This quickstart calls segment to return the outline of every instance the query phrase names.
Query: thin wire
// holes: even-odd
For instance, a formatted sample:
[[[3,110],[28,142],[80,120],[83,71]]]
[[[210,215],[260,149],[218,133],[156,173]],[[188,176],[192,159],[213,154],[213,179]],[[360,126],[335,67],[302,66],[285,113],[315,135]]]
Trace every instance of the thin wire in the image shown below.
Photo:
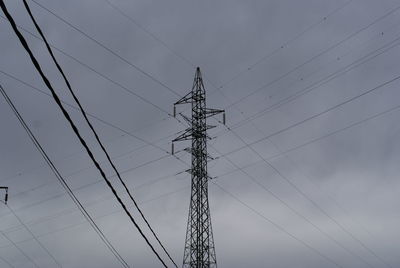
[[[39,268],[38,264],[28,255],[12,240],[2,231],[0,231],[0,232],[4,238],[6,238],[20,253],[30,262],[36,267]]]
[[[99,236],[100,238],[109,249],[111,252],[124,267],[130,267],[127,263],[107,238],[97,225],[79,200],[68,185],[66,181],[62,176],[41,145],[34,135],[9,97],[2,86],[0,84],[0,90],[3,96],[24,129],[27,133],[30,139],[44,159],[46,163],[50,168],[58,180],[61,185],[65,190],[85,218],[90,224],[94,230]]]
[[[327,21],[327,19],[343,9],[350,4],[354,0],[351,0],[347,1],[342,5],[337,8],[321,19],[308,27],[304,30],[275,49],[269,53],[265,55],[247,67],[247,68],[240,71],[229,79],[222,83],[218,88],[221,89],[229,84],[234,81],[245,73],[253,69],[262,62],[269,59],[274,55],[281,51],[281,50],[285,48],[291,43],[295,41],[301,37],[305,34],[313,29],[317,26]]]
[[[400,109],[400,105],[398,105],[383,111],[361,120],[353,123],[342,128],[333,131],[324,135],[311,140],[301,144],[278,153],[265,159],[270,160],[279,157],[288,153],[299,149],[332,136],[344,131],[352,128],[366,123],[371,120],[375,119],[389,113],[394,112]],[[239,169],[234,169],[227,172],[216,176],[213,178],[219,178],[233,173],[239,171]],[[260,163],[264,160],[260,160],[245,166],[241,168],[244,169]],[[20,211],[26,208],[20,208],[15,211]],[[11,231],[11,230],[7,229],[6,232]],[[141,187],[140,185],[135,188]]]
[[[163,265],[164,267],[168,267],[166,265],[155,249],[141,229],[121,199],[109,180],[107,178],[104,172],[95,158],[93,154],[73,122],[69,114],[65,109],[58,96],[54,90],[50,82],[45,75],[42,70],[38,62],[29,47],[25,39],[19,31],[12,17],[8,12],[3,0],[0,0],[0,5],[5,15],[9,21],[15,33],[19,39],[24,48],[30,56],[32,62],[37,70],[41,76],[44,82],[49,89],[52,93],[54,99],[73,130],[81,143],[85,148],[89,156],[92,160],[97,168],[104,179],[106,183],[115,196],[117,200],[124,209],[129,218],[153,252],[159,260]]]
[[[61,232],[74,227],[79,226],[84,224],[86,222],[79,222],[81,223],[76,223],[56,230],[50,231],[36,236],[38,237],[38,238],[47,236],[52,234]],[[186,186],[173,191],[172,191],[156,197],[140,202],[140,204],[143,204],[151,202],[179,192],[184,190],[188,188],[188,186]],[[122,209],[118,209],[118,210],[103,214],[103,215],[93,218],[97,220],[104,218],[113,214],[119,213],[123,211]],[[16,243],[21,243],[29,241],[33,240],[31,239],[33,238],[29,238],[18,242]],[[10,246],[13,244],[10,244],[6,245],[0,246],[0,248],[5,248]],[[135,207],[132,205],[133,206],[128,206],[131,208]],[[8,231],[11,232],[13,231]]]
[[[220,185],[214,181],[211,181],[211,182],[228,195],[235,200],[264,220],[268,222],[276,228],[290,237],[298,242],[324,259],[338,267],[342,267],[343,268],[344,267],[331,258],[327,256],[317,249],[313,247],[300,238],[291,233],[286,229],[277,223],[273,221],[254,208],[249,205],[237,197],[237,196],[225,189]]]
[[[269,166],[279,175],[279,177],[286,181],[289,185],[299,193],[312,204],[327,217],[344,232],[350,236],[354,240],[375,257],[387,266],[393,267],[384,260],[374,251],[348,230],[340,223],[328,213],[316,202],[312,199],[303,191],[274,166],[271,162],[267,160],[257,151],[253,147],[248,145],[246,141],[235,132],[236,131],[231,130],[231,132],[245,144],[247,148],[248,148],[253,152]],[[267,188],[262,187],[263,189]],[[224,158],[228,159],[227,157]]]
[[[65,209],[65,210],[57,214],[43,217],[35,221],[32,221],[25,224],[34,225],[44,222],[66,215],[67,212],[71,213],[74,212],[69,209]],[[144,183],[142,184],[137,186],[136,189],[156,183],[161,180],[163,180],[169,178],[174,178],[178,175],[187,171],[183,171],[172,175],[163,176],[156,179],[150,182]],[[103,196],[103,197],[97,200],[90,202],[85,203],[84,205],[89,207],[92,206],[109,199],[109,196]],[[221,178],[225,176],[227,176],[237,171],[236,169],[217,175],[215,178]],[[13,227],[9,227],[11,228],[4,230],[7,233],[19,230],[17,225]],[[252,163],[245,166],[242,168],[247,168],[252,166],[258,163],[259,162],[255,163]],[[139,203],[142,204],[149,202],[147,201],[143,202]],[[21,208],[17,210],[22,210]],[[105,215],[109,215],[111,214],[107,214]],[[186,186],[185,189],[187,188]],[[156,199],[159,197],[155,198]]]
[[[288,126],[264,137],[250,143],[248,143],[248,146],[249,146],[253,145],[277,135],[287,131],[293,128],[303,124],[311,120],[321,116],[339,108],[342,106],[347,104],[363,96],[371,93],[386,86],[387,85],[392,83],[400,79],[400,75],[380,84],[377,86],[353,97],[349,98],[344,101],[339,103],[309,117],[298,122]],[[243,146],[222,155],[223,156],[229,155],[236,152],[241,150],[247,147],[247,146]]]
[[[261,90],[271,86],[272,85],[279,81],[283,78],[286,77],[297,70],[301,68],[310,62],[314,60],[324,54],[339,46],[348,40],[352,38],[360,33],[365,30],[369,28],[378,22],[382,20],[392,14],[396,12],[400,9],[400,6],[399,6],[395,8],[386,13],[382,16],[379,17],[367,25],[353,33],[349,35],[343,39],[317,54],[306,61],[298,65],[289,71],[275,79],[260,87],[254,90],[251,90],[250,93],[232,103],[225,108],[226,109],[230,108],[238,103],[243,101],[249,97],[255,94]]]
[[[315,229],[327,238],[352,256],[358,259],[369,267],[374,267],[360,256],[356,254],[353,250],[345,246],[331,235],[323,230],[309,219],[291,206],[285,201],[267,187],[259,182],[258,180],[242,168],[241,168],[234,162],[229,158],[225,156],[225,159],[257,185],[272,196],[286,207],[295,214],[304,220],[308,223]],[[221,154],[214,146],[213,148],[216,152],[221,155]],[[234,132],[233,132],[236,136],[238,135]]]
[[[127,64],[135,69],[141,73],[166,89],[175,95],[179,97],[181,95],[152,75],[125,58],[93,37],[88,34],[57,14],[53,11],[47,8],[35,0],[30,0],[42,9],[53,15],[55,17],[70,27],[74,29],[80,33],[84,36],[103,48],[104,49]]]
[[[192,67],[196,67],[193,63],[170,47],[169,45],[160,38],[153,33],[151,32],[138,22],[116,5],[110,1],[108,0],[104,0],[104,2],[114,9],[118,13],[122,16],[129,20],[131,22],[137,27],[157,41],[169,51],[174,55],[179,58],[183,61],[188,65]]]
[[[20,218],[9,205],[6,205],[7,207],[10,211],[15,217],[22,226],[24,226],[24,229],[29,232],[29,233],[36,242],[50,257],[57,265],[57,266],[62,267],[62,266],[51,253],[43,244],[43,243],[39,241],[39,240],[33,233],[30,229]],[[0,5],[1,5],[3,1],[1,0]]]
[[[273,111],[287,104],[292,102],[301,97],[317,89],[331,81],[341,76],[375,58],[400,45],[400,41],[400,37],[398,37],[393,40],[382,46],[370,52],[347,65],[339,69],[333,73],[319,80],[287,97],[273,104],[250,116],[249,116],[230,127],[231,129],[235,129],[241,126],[246,123],[250,120],[252,121]]]

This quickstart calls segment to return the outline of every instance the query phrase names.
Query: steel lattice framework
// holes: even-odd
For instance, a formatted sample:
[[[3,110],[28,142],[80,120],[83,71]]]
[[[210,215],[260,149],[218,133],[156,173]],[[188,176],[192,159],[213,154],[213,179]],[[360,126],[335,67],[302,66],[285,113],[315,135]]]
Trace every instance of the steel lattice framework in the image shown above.
[[[184,149],[191,154],[191,169],[189,170],[191,174],[191,195],[185,245],[183,263],[183,268],[200,268],[217,267],[215,248],[212,229],[208,195],[208,181],[210,177],[207,172],[207,162],[210,157],[207,152],[207,139],[210,139],[207,134],[207,130],[214,127],[206,124],[206,119],[220,113],[224,113],[224,110],[212,109],[206,108],[206,94],[201,73],[199,66],[196,71],[192,89],[189,93],[174,104],[174,115],[176,115],[176,105],[183,104],[191,104],[192,115],[190,119],[181,113],[182,118],[190,125],[180,136],[173,140],[173,142],[187,140],[191,140],[192,144],[191,148]],[[172,151],[174,145],[172,144]]]

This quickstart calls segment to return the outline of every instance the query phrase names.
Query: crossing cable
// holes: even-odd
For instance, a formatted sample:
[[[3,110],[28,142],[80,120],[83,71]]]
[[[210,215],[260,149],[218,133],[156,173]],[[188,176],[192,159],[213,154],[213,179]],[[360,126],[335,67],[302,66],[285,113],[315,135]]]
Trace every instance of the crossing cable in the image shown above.
[[[39,240],[33,233],[30,229],[21,219],[7,203],[6,205],[7,207],[14,216],[18,221],[24,228],[32,237],[36,242],[50,257],[58,267],[62,267],[62,266],[51,253],[43,244],[43,243],[39,241]],[[3,3],[3,0],[1,0],[0,5]]]
[[[66,56],[71,58],[81,64],[83,64],[84,67],[85,65],[85,64],[81,62],[77,59],[68,54],[67,54],[63,51],[53,46],[53,48],[57,49],[59,51],[63,54],[66,55]],[[27,30],[22,28],[22,30],[26,31],[27,32],[31,35],[39,39],[40,39],[40,38]],[[172,116],[169,113],[164,110],[164,111],[167,115]],[[87,68],[91,68],[90,66],[86,66]],[[246,119],[242,121],[242,122],[248,119],[246,117]],[[124,130],[122,129],[118,129],[122,131]],[[127,131],[123,132],[126,133],[126,132]],[[92,70],[93,72],[93,67]],[[101,73],[100,75],[102,75]],[[161,150],[163,150],[162,148]]]
[[[347,252],[352,256],[358,259],[369,267],[373,267],[373,266],[352,250],[344,245],[339,241],[310,220],[310,219],[302,214],[297,210],[291,206],[271,190],[267,187],[259,182],[256,178],[239,166],[229,158],[225,157],[226,160],[238,170],[242,173],[252,181],[258,186],[268,193],[281,203],[287,208],[299,217],[301,218],[309,224],[316,230],[342,249]],[[218,154],[222,154],[214,147],[213,148]]]
[[[400,45],[400,37],[398,37],[393,40],[382,46],[370,52],[347,65],[339,69],[333,73],[321,79],[285,98],[267,107],[256,113],[251,115],[240,121],[236,123],[229,128],[234,129],[239,127],[248,122],[248,120],[252,121],[273,111],[287,104],[292,102],[297,99],[317,89],[331,81],[343,75],[373,59]]]
[[[71,59],[99,76],[115,85],[123,90],[128,93],[135,96],[144,102],[154,107],[158,110],[173,118],[173,117],[170,113],[160,106],[147,99],[128,88],[92,67],[84,62],[61,49],[55,46],[50,44],[51,47],[59,52],[65,56]],[[153,144],[144,139],[139,137],[124,129],[93,114],[86,112],[91,117],[108,126],[120,131],[125,134],[137,139],[166,153],[169,154],[169,152],[160,147]],[[0,72],[7,76],[24,84],[34,89],[51,97],[51,94],[47,93],[16,77],[1,70]],[[27,33],[38,40],[43,41],[41,38],[27,29],[21,26],[17,25],[19,29]],[[79,110],[78,108],[64,101],[61,101],[65,104],[69,106],[74,109]],[[166,120],[165,117],[160,120],[154,123],[158,123]],[[0,18],[7,20],[6,18],[0,15]],[[182,122],[178,120],[178,122]]]
[[[21,207],[15,210],[18,211],[23,210],[36,206],[63,196],[66,194],[64,193],[60,193],[39,201],[32,203],[28,203],[30,204]],[[77,191],[82,189],[96,185],[102,181],[103,180],[97,180],[95,181],[94,181],[72,189],[73,191]],[[123,173],[128,172],[131,170],[132,170],[136,168],[132,168],[126,171],[123,171]],[[107,177],[110,178],[108,179],[115,177],[115,175]],[[3,214],[0,218],[6,215],[8,214]],[[149,162],[156,162],[153,160]],[[160,159],[156,159],[156,161],[158,160]],[[146,165],[147,163],[143,164]]]
[[[367,25],[356,31],[352,33],[343,39],[320,52],[304,62],[298,65],[284,74],[278,77],[256,89],[251,91],[250,93],[228,105],[225,109],[227,109],[246,99],[251,96],[264,89],[274,84],[299,69],[311,62],[317,58],[339,46],[350,39],[382,20],[399,10],[400,6],[398,6],[395,8],[390,10],[390,11],[379,17]]]
[[[367,95],[388,85],[400,79],[400,75],[399,75],[374,87],[355,96],[349,98],[339,103],[324,110],[304,119],[300,121],[283,128],[255,141],[251,142],[244,146],[235,149],[223,154],[222,156],[230,155],[247,147],[258,143],[262,141],[270,139],[272,137],[287,131],[291,129],[301,125],[311,120],[319,117],[337,109],[363,96]]]
[[[1,235],[13,245],[27,260],[32,263],[35,267],[40,268],[36,262],[20,248],[15,242],[11,239],[2,231],[0,231]]]
[[[55,215],[49,216],[45,216],[37,220],[26,223],[26,224],[33,225],[40,224],[59,217],[64,216],[68,213],[72,213],[71,209],[66,209]],[[135,188],[140,188],[152,184],[156,183],[161,180],[169,178],[174,178],[178,175],[187,171],[183,171],[178,173],[170,175],[160,177],[150,182],[144,183]],[[184,187],[172,192],[141,202],[139,203],[142,204],[155,200],[156,200],[167,195],[173,194],[188,188],[189,187]],[[92,206],[109,199],[110,197],[106,196],[97,200],[85,203],[84,205],[88,207]],[[224,177],[236,172],[237,170],[234,169],[223,173],[218,175],[213,178],[219,178]],[[3,231],[6,233],[8,233],[16,231],[22,229],[17,226],[13,226]],[[94,218],[97,219],[116,213],[116,211],[107,213],[99,217]],[[242,168],[248,168],[258,163],[250,163]],[[40,237],[44,235],[52,233],[52,232],[43,234],[36,237]],[[20,243],[28,240],[17,242]],[[117,212],[121,212],[120,208]],[[70,226],[76,226],[79,224]],[[17,210],[22,210],[21,208]]]
[[[392,107],[381,112],[377,113],[346,126],[335,130],[324,135],[311,140],[296,146],[283,151],[266,158],[268,160],[272,160],[288,153],[294,151],[322,140],[352,128],[366,123],[374,119],[376,119],[384,115],[400,110],[400,105]],[[236,168],[232,170],[222,174],[218,175],[213,178],[218,178],[226,176],[238,171],[240,170]],[[245,169],[249,167],[263,162],[263,160],[260,160],[241,168]],[[18,211],[22,210],[26,208],[20,208],[16,210]],[[81,188],[81,187],[74,189],[74,191]],[[215,158],[219,160],[219,157]],[[135,188],[142,186],[140,185]],[[50,201],[49,199],[45,201]],[[10,231],[9,229],[5,231]],[[59,196],[53,197],[55,198]]]
[[[347,126],[329,133],[325,135],[307,142],[295,147],[282,152],[282,153],[277,154],[267,158],[269,160],[278,157],[283,153],[287,153],[289,152],[300,148],[311,144],[331,136],[343,131],[354,127],[358,125],[366,123],[366,122],[384,115],[385,114],[396,111],[400,108],[400,105],[398,105],[378,113],[366,118],[351,124]],[[235,170],[228,172],[230,174],[239,170],[236,169]],[[262,160],[257,162],[253,164],[256,164],[263,161]],[[225,175],[223,174],[216,177],[221,177]]]
[[[393,9],[373,21],[366,26],[353,33],[340,41],[309,60],[294,69],[299,68],[316,58],[327,52],[331,50],[365,30],[385,18],[397,11],[400,7],[400,6]],[[291,96],[284,100],[278,103],[275,109],[279,107],[288,102],[292,101],[300,96],[305,94],[310,91],[316,89],[313,87],[321,81],[315,83],[311,86],[301,91],[300,94],[295,94],[294,98]],[[138,24],[134,20],[124,13],[114,5],[107,0],[104,0],[111,6],[124,16],[131,20],[133,23]],[[342,6],[335,10],[326,17],[332,15],[352,2],[348,1]],[[352,67],[344,72],[347,72],[365,62],[361,62],[355,61],[355,66],[350,66]],[[338,76],[337,72],[327,78],[329,79],[323,83],[326,83]],[[150,35],[157,40],[161,41],[153,34],[147,31],[146,32]],[[238,101],[227,107],[235,106],[239,101]],[[250,118],[246,118],[241,122],[245,122]],[[262,115],[262,113],[257,113],[257,117]],[[367,59],[367,61],[377,56],[376,55],[371,58]],[[290,73],[296,70],[292,69]],[[217,90],[220,88],[214,86]],[[366,56],[359,60],[363,60]],[[223,91],[219,90],[223,95]],[[168,46],[167,49],[171,50]],[[317,86],[321,86],[321,84]],[[394,41],[390,42],[393,43]],[[392,47],[388,48],[391,49]],[[377,54],[379,55],[382,53]]]
[[[375,21],[371,24],[366,27],[355,33],[348,38],[350,38],[363,30],[367,28],[371,25],[375,23],[381,19],[383,18],[378,19],[377,21]],[[395,11],[392,11],[390,12],[383,17],[385,17],[392,13],[393,12]],[[341,43],[345,41],[346,40],[342,40],[342,42],[340,42],[337,44],[336,45],[336,46],[341,44]],[[121,13],[121,12],[119,9],[118,11]],[[122,15],[126,16],[125,14]],[[333,47],[330,48],[333,49]]]
[[[301,145],[285,151],[282,153],[287,153],[293,150],[298,149],[301,147],[309,145],[313,143],[321,140],[336,134],[340,132],[354,127],[358,125],[364,124],[370,120],[375,119],[388,113],[393,112],[399,109],[400,109],[400,105],[393,107],[383,111],[377,114],[375,114],[360,121],[358,121],[343,128],[339,129],[320,137],[305,143]],[[217,176],[215,177],[218,178],[234,173],[239,169],[235,169],[233,170]],[[247,165],[241,169],[244,169],[259,163],[263,161],[261,160],[254,163]],[[280,153],[267,158],[269,160],[277,157],[283,154]],[[41,238],[42,235],[37,236]],[[25,242],[25,240],[23,241],[20,242]],[[33,223],[31,224],[35,224],[37,223]],[[12,230],[8,230],[6,231],[10,231]],[[27,241],[31,240],[29,239],[30,240],[26,240]]]
[[[157,41],[168,50],[177,57],[181,59],[183,61],[188,65],[192,67],[196,67],[193,63],[170,47],[169,45],[160,38],[153,33],[151,32],[142,25],[141,24],[126,13],[120,8],[109,0],[104,0],[105,3],[114,9],[118,13],[122,16],[129,20],[131,22],[137,27]]]
[[[54,55],[52,50],[45,36],[33,15],[29,6],[26,0],[23,0],[24,5],[31,19],[34,24],[36,29],[44,42],[51,57],[62,77],[67,86],[69,91],[73,97],[74,100],[77,104],[84,118],[95,137],[96,140],[100,146],[112,168],[116,174],[120,182],[123,186],[129,197],[134,204],[139,213],[149,229],[165,253],[174,265],[178,268],[177,264],[175,262],[160,240],[158,236],[153,229],[146,218],[136,201],[133,197],[129,189],[124,181],[107,151],[100,139],[96,131],[88,118],[85,110],[82,106],[79,100],[72,89],[71,85],[65,74]]]
[[[306,194],[296,185],[290,180],[285,176],[274,166],[257,151],[251,145],[259,142],[261,140],[255,141],[257,142],[248,143],[235,132],[236,131],[231,130],[231,132],[245,144],[244,148],[245,147],[251,150],[261,159],[276,172],[279,176],[287,182],[299,193],[305,198],[309,201],[325,215],[330,219],[341,229],[346,233],[354,240],[360,244],[360,245],[388,267],[392,266],[384,260],[370,248],[359,239],[356,237],[342,225],[331,216],[328,213]],[[341,106],[357,99],[363,96],[371,93],[376,90],[381,88],[399,79],[400,79],[400,75],[393,78],[373,88],[363,92],[362,93],[332,107],[321,112],[318,116],[326,113]],[[315,115],[304,120],[292,125],[261,139],[262,140],[266,140],[273,136],[274,136],[306,122],[316,117]]]
[[[79,226],[83,225],[85,222],[78,222],[80,223],[75,223],[67,226],[38,235],[35,237],[39,238],[43,237],[57,233]],[[182,191],[189,188],[189,186],[185,186],[178,189],[150,199],[149,199],[139,203],[143,204],[151,202]],[[123,210],[122,209],[118,209],[118,210],[106,213],[96,217],[93,219],[99,220],[108,216],[118,213],[123,212]],[[33,240],[33,238],[28,238],[17,242],[18,244],[21,243],[27,242]],[[0,246],[0,248],[6,248],[12,246],[12,244],[6,244],[8,245],[4,245]],[[134,208],[134,206],[130,204],[129,208]],[[14,230],[10,231],[8,232],[13,232]]]
[[[389,12],[384,14],[383,16],[379,17],[364,27],[351,34],[344,39],[341,40],[337,43],[332,46],[331,46],[313,57],[295,68],[296,69],[298,69],[303,66],[325,53],[326,53],[331,50],[363,31],[380,21],[392,14],[400,9],[400,6],[390,10]],[[65,19],[63,18],[59,15],[55,13],[55,12],[48,9],[36,1],[32,0],[37,5],[51,14],[72,28],[79,32],[83,35],[90,39],[95,43],[99,43],[103,46],[105,45],[100,43],[100,42],[81,30],[76,26],[73,25]],[[227,107],[230,107],[236,103],[232,103],[232,104]],[[290,73],[295,71],[293,68],[290,72]],[[111,49],[107,47],[106,46],[107,50],[111,50]],[[115,54],[116,52],[113,51]],[[169,112],[168,115],[170,115]]]
[[[27,222],[26,223],[26,224],[31,226],[43,223],[43,222],[47,222],[62,216],[76,212],[77,211],[73,208],[66,208],[54,214],[41,217],[31,221]],[[137,189],[155,184],[161,181],[171,178],[175,178],[178,174],[174,173],[175,174],[158,177],[158,178],[148,182],[139,185],[135,188]],[[104,195],[96,199],[95,200],[83,203],[84,207],[91,207],[105,201],[112,199],[114,197],[111,195]],[[21,229],[21,226],[12,226],[8,228],[3,230],[3,232],[7,233],[16,231]],[[19,194],[14,194],[13,197],[17,196]],[[140,202],[141,205],[144,202]],[[21,210],[25,210],[23,209],[18,209]],[[27,191],[22,191],[25,192]]]
[[[32,221],[25,224],[34,225],[39,224],[59,217],[62,216],[66,215],[66,213],[72,213],[71,209],[66,209],[54,215],[46,216],[45,216],[34,221]],[[187,171],[182,171],[182,172],[171,174],[173,175],[168,175],[160,177],[154,180],[137,186],[136,189],[153,184],[165,179],[170,178],[174,178],[178,175]],[[106,200],[110,200],[110,196],[103,196],[103,197],[93,201],[82,204],[88,207],[95,205]],[[238,170],[234,169],[229,171],[228,171],[218,175],[213,178],[219,178],[227,176],[238,171]],[[7,233],[12,232],[21,229],[17,226],[13,226],[3,231]],[[252,166],[258,163],[257,161],[256,163],[252,163],[245,166],[242,168],[247,168]],[[18,211],[26,209],[25,206],[24,208],[20,208],[13,211]],[[140,202],[140,204],[143,204],[148,202],[148,200],[144,202]],[[111,214],[107,214],[105,215],[109,215]],[[186,186],[185,189],[187,188]],[[48,201],[50,200],[45,200]]]
[[[30,139],[37,149],[42,156],[46,163],[50,168],[62,186],[85,218],[90,224],[99,237],[101,239],[111,252],[124,267],[130,267],[127,263],[111,243],[100,229],[93,219],[73,192],[50,158],[41,145],[21,115],[12,101],[7,94],[2,86],[0,84],[0,90],[3,96],[24,129],[27,133]]]
[[[42,70],[38,62],[29,47],[25,39],[20,32],[17,27],[12,17],[9,13],[4,3],[4,0],[0,0],[0,5],[5,15],[9,21],[15,33],[19,39],[24,48],[30,56],[31,60],[35,67],[38,71],[46,85],[52,93],[54,99],[72,128],[78,138],[99,171],[101,175],[104,179],[106,183],[115,196],[117,200],[123,208],[130,219],[143,238],[156,256],[158,260],[162,263],[164,267],[168,267],[167,266],[143,232],[121,199],[109,180],[107,178],[104,172],[95,158],[93,154],[78,130],[71,118],[69,114],[65,109],[60,100],[58,96],[54,90],[50,82],[45,75]]]
[[[93,67],[84,62],[68,53],[64,50],[51,44],[49,44],[52,48],[60,53],[66,57],[67,57],[74,61],[80,65],[91,71],[104,79],[120,88],[129,94],[130,94],[136,97],[142,101],[150,105],[164,113],[168,113],[167,111],[134,91],[134,90],[127,87],[118,82],[105,74],[97,70]],[[17,25],[18,28],[26,33],[39,40],[43,42],[44,42],[42,38],[37,35],[29,30],[19,25]],[[7,21],[7,20],[4,16],[0,15],[0,18]],[[164,120],[163,118],[161,121]]]
[[[224,188],[219,184],[213,180],[214,181],[210,181],[215,185],[222,191],[235,200],[254,213],[265,221],[266,221],[272,225],[277,229],[284,233],[291,238],[295,240],[299,243],[329,262],[338,267],[339,267],[343,268],[344,267],[331,258],[327,256],[320,251],[316,248],[312,246],[300,238],[296,236],[290,232],[285,228],[272,220],[254,208],[243,201],[235,195]]]
[[[36,267],[39,268],[39,267],[35,261],[20,248],[15,242],[11,239],[2,231],[0,231],[0,232],[4,238],[10,242],[24,257]]]
[[[311,203],[321,212],[343,231],[351,237],[355,241],[374,256],[388,267],[393,267],[384,260],[374,251],[347,229],[340,223],[328,213],[316,202],[312,199],[294,183],[275,167],[271,162],[266,159],[256,150],[251,146],[247,146],[248,145],[246,141],[234,131],[230,131],[245,144],[249,149],[253,152],[262,160],[275,171],[275,173],[279,175],[279,177],[286,181],[289,185],[299,193],[306,199]],[[266,189],[262,184],[258,184],[264,189]],[[371,264],[366,263],[371,267]],[[230,158],[225,157],[226,159]],[[362,259],[364,262],[366,261]],[[229,161],[232,163],[234,162]],[[270,191],[267,192],[271,193]],[[355,255],[358,257],[360,256]]]
[[[291,43],[295,41],[301,37],[305,34],[313,29],[317,26],[327,21],[327,19],[343,9],[350,4],[354,0],[351,0],[347,1],[342,5],[332,11],[325,16],[321,19],[317,21],[313,24],[309,26],[304,30],[279,46],[269,53],[265,55],[256,61],[246,68],[240,71],[229,79],[222,83],[218,88],[221,89],[229,84],[234,81],[245,73],[253,69],[258,65],[264,61],[269,59],[280,51],[285,48]]]

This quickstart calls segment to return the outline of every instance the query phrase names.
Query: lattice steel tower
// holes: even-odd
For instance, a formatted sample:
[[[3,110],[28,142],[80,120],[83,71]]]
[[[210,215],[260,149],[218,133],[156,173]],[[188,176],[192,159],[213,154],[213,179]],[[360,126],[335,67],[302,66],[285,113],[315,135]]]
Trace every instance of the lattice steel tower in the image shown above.
[[[207,130],[214,127],[206,124],[207,118],[220,113],[224,113],[224,110],[212,109],[206,108],[206,94],[199,66],[197,67],[192,89],[189,93],[174,104],[174,117],[176,114],[176,105],[183,104],[191,104],[191,108],[192,114],[191,119],[182,114],[183,119],[190,125],[182,134],[172,141],[172,153],[174,150],[174,141],[192,140],[192,147],[184,149],[191,154],[191,169],[189,170],[191,174],[191,195],[183,262],[183,268],[200,268],[217,267],[215,250],[208,197],[208,181],[210,177],[207,172],[207,162],[210,157],[207,152],[207,139],[210,139],[207,134]],[[222,120],[225,122],[225,113]]]

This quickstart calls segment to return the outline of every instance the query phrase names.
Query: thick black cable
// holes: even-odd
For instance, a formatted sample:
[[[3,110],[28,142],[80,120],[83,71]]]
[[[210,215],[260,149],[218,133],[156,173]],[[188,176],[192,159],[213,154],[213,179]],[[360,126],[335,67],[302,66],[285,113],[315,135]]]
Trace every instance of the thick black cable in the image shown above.
[[[61,74],[70,92],[78,106],[84,118],[95,137],[102,150],[106,156],[108,161],[117,175],[118,178],[127,193],[128,193],[129,197],[134,204],[139,213],[149,229],[163,250],[174,265],[178,268],[177,264],[175,262],[164,246],[144,215],[142,211],[133,197],[129,189],[120,174],[111,158],[100,139],[96,131],[87,116],[86,113],[79,100],[72,89],[71,85],[65,74],[62,69],[54,55],[52,50],[44,34],[33,15],[29,6],[26,0],[23,0],[24,5],[31,19],[34,24],[36,29],[40,35],[43,40],[50,55],[58,70]]]
[[[54,90],[50,82],[42,71],[41,67],[32,52],[30,48],[25,39],[19,31],[14,20],[8,11],[4,3],[4,0],[0,0],[0,6],[21,43],[22,45],[29,55],[32,62],[39,73],[42,79],[51,92],[55,101],[61,110],[65,118],[66,118],[77,137],[86,150],[89,156],[93,162],[108,186],[115,196],[118,201],[125,211],[129,218],[158,259],[162,263],[164,267],[168,267],[167,266],[143,232],[121,199],[104,172],[95,158],[93,154],[74,123],[71,118],[69,114],[65,109],[62,104],[58,96]]]
[[[33,143],[44,159],[46,163],[50,168],[62,186],[71,198],[86,219],[90,224],[94,230],[99,236],[100,238],[110,250],[111,252],[124,267],[130,267],[127,263],[122,257],[111,243],[97,225],[79,200],[75,195],[72,190],[67,183],[45,151],[21,115],[12,101],[7,94],[2,86],[0,84],[0,90],[3,96],[24,129],[27,133],[30,139]]]

